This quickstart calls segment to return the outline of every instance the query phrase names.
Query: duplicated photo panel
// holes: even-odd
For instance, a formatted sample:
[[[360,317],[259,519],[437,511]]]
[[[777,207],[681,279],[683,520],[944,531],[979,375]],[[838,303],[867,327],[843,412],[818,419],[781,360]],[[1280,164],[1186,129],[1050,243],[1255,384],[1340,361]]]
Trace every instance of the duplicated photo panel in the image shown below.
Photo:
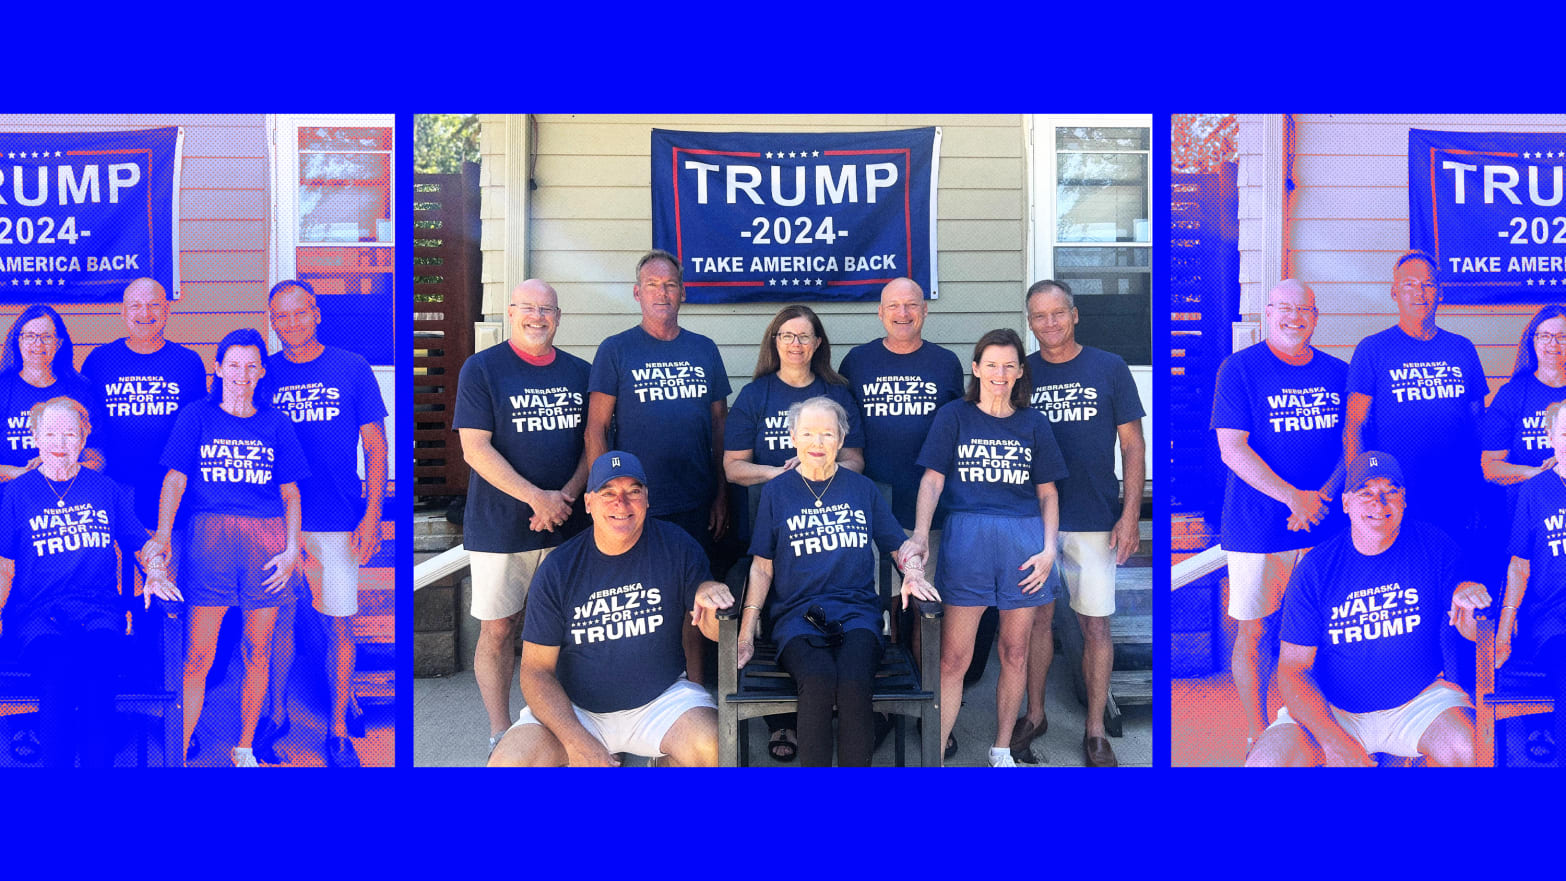
[[[1162,160],[1148,115],[456,115],[415,117],[416,408],[415,759],[416,765],[768,765],[1145,766],[1152,765],[1152,562],[1148,446],[1152,440],[1152,166]]]
[[[1173,765],[1467,765],[1525,767],[1558,765],[1566,736],[1551,709],[1565,679],[1561,603],[1566,501],[1566,338],[1566,217],[1558,210],[1566,185],[1566,117],[1501,115],[1194,114],[1174,116],[1170,254],[1172,468],[1168,484],[1173,556],[1170,613]]]

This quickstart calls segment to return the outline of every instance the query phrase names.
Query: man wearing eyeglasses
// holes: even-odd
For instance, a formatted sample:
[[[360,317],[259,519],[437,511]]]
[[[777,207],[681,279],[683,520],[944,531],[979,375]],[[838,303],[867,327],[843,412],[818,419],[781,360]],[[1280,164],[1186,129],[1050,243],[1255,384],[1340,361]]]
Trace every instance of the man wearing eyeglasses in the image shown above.
[[[590,368],[586,361],[552,346],[561,316],[556,291],[542,280],[530,279],[513,288],[507,309],[510,334],[508,344],[494,346],[467,358],[460,372],[453,425],[460,437],[464,458],[471,470],[464,520],[464,547],[469,551],[472,582],[471,614],[480,620],[480,633],[473,668],[490,721],[490,751],[512,723],[509,700],[515,664],[515,640],[534,575],[550,551],[588,526],[579,498],[587,479],[584,430]]]
[[[1229,580],[1228,615],[1238,623],[1230,667],[1246,715],[1248,748],[1268,725],[1266,699],[1272,653],[1261,649],[1266,630],[1276,630],[1277,616],[1290,577],[1304,552],[1343,527],[1342,516],[1332,516],[1334,473],[1341,463],[1341,429],[1348,364],[1310,345],[1318,317],[1313,290],[1294,279],[1283,280],[1269,292],[1265,312],[1266,340],[1226,357],[1217,375],[1212,420],[1221,455],[1230,470],[1224,497],[1222,546],[1227,553]]]
[[[638,260],[633,296],[643,316],[638,325],[604,340],[597,349],[591,372],[586,449],[590,461],[612,447],[634,453],[646,468],[651,499],[650,516],[678,525],[699,542],[710,561],[715,555],[717,540],[725,534],[729,523],[727,485],[722,465],[730,383],[717,346],[710,338],[681,327],[677,318],[685,298],[682,269],[676,256],[655,248]],[[687,626],[684,634],[692,681],[702,682],[702,642],[699,634]]]
[[[1432,766],[1473,766],[1474,732],[1471,703],[1461,689],[1443,680],[1439,630],[1443,616],[1469,640],[1475,639],[1473,609],[1488,606],[1491,597],[1481,584],[1460,580],[1459,548],[1444,532],[1424,523],[1405,520],[1405,475],[1393,455],[1375,450],[1361,453],[1348,465],[1343,506],[1350,528],[1316,547],[1299,563],[1289,583],[1283,606],[1279,679],[1285,705],[1252,750],[1246,766],[1373,766],[1372,752],[1425,760]]]
[[[1466,550],[1470,546],[1481,479],[1478,425],[1488,387],[1474,344],[1466,338],[1435,326],[1440,297],[1433,257],[1414,250],[1401,256],[1395,265],[1391,293],[1398,310],[1398,324],[1361,340],[1351,358],[1343,442],[1346,461],[1365,449],[1382,449],[1396,456],[1417,493],[1409,509],[1409,518],[1425,520],[1443,529]]]

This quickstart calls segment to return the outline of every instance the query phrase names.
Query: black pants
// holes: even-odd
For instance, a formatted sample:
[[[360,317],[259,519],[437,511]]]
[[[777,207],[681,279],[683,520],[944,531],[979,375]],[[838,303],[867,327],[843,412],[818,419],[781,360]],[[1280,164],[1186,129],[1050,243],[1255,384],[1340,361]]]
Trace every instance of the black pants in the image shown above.
[[[115,677],[119,667],[123,635],[113,629],[68,627],[32,638],[24,651],[24,662],[42,687],[39,709],[39,726],[45,766],[72,768],[79,748],[82,767],[109,767],[112,763],[112,724],[114,712]]]
[[[832,729],[834,704],[838,715],[837,753],[839,766],[869,766],[875,742],[872,700],[874,672],[883,651],[879,636],[865,628],[847,631],[842,645],[835,647],[816,647],[805,637],[793,638],[783,650],[780,662],[795,680],[798,696],[798,739],[801,765],[823,767],[832,765],[833,745]]]
[[[1559,636],[1548,640],[1535,652],[1534,661],[1547,672],[1550,680],[1550,688],[1554,701],[1554,735],[1558,766],[1566,764],[1562,759],[1566,754],[1566,636]]]

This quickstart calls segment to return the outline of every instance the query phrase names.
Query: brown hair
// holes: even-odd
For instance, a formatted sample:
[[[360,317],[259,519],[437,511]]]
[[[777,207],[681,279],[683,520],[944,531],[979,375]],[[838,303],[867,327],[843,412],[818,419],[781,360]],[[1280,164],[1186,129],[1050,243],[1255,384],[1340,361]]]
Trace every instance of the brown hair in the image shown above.
[[[994,346],[1011,346],[1017,351],[1021,374],[1012,388],[1010,402],[1014,408],[1021,410],[1029,407],[1032,389],[1031,374],[1024,346],[1016,331],[1009,328],[1001,328],[986,332],[975,345],[972,360],[973,364],[978,364],[985,349]],[[976,368],[969,380],[964,399],[975,404],[980,398],[978,372]]]
[[[832,368],[831,362],[830,343],[823,325],[816,313],[807,306],[797,304],[787,306],[779,311],[764,330],[753,379],[779,372],[781,362],[776,343],[776,335],[783,324],[796,318],[806,318],[811,322],[813,334],[820,340],[813,354],[810,365],[812,373],[830,384],[847,385],[847,380]]]

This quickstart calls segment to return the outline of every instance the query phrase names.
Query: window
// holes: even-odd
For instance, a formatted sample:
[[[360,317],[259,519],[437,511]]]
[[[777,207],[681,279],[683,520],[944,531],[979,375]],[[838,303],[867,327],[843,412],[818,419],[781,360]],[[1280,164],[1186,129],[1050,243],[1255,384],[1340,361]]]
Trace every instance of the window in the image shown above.
[[[288,277],[307,280],[316,291],[323,318],[319,333],[322,342],[360,352],[374,365],[391,365],[394,346],[394,134],[392,117],[279,116],[275,135],[279,241],[272,283]]]
[[[1034,206],[1033,279],[1052,278],[1067,282],[1075,293],[1080,319],[1076,334],[1079,342],[1118,353],[1133,365],[1151,365],[1151,116],[1096,117],[1035,116],[1033,128]]]

